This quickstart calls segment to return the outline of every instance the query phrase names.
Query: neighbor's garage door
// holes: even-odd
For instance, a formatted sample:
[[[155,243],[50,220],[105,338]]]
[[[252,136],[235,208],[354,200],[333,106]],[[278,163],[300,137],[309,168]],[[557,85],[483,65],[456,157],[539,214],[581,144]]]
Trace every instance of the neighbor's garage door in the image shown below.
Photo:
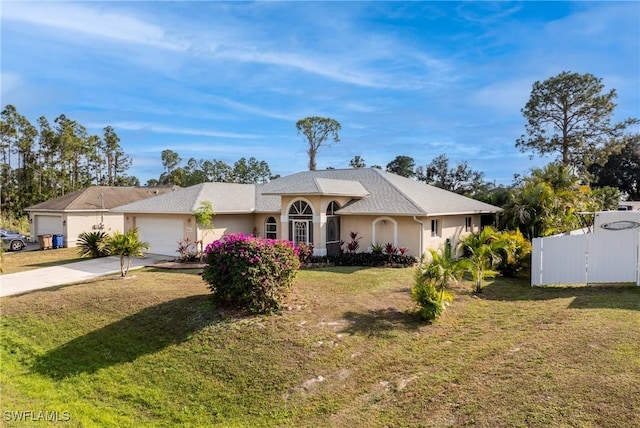
[[[145,242],[149,243],[150,248],[148,252],[154,254],[159,254],[171,256],[178,256],[177,250],[178,246],[178,242],[184,239],[183,232],[183,219],[167,219],[136,217],[136,227],[138,228],[141,239]]]
[[[35,224],[35,236],[49,234],[53,235],[58,234],[63,234],[62,216],[40,215],[36,215],[34,220]]]

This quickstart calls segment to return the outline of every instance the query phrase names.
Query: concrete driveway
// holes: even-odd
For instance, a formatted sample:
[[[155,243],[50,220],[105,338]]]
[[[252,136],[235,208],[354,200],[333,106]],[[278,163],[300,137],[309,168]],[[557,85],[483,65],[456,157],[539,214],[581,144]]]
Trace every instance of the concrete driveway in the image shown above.
[[[72,283],[79,282],[102,276],[120,273],[120,264],[119,257],[108,257],[92,259],[51,267],[42,268],[11,274],[0,274],[0,297],[21,294],[36,290]],[[166,256],[147,254],[145,258],[131,258],[131,270],[153,265],[157,263],[164,262],[172,258]]]

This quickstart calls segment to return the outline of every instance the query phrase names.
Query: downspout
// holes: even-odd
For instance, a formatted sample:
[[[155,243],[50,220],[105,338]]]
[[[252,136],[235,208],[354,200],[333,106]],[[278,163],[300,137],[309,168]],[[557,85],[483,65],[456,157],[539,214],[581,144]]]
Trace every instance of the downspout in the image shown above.
[[[423,240],[424,234],[424,222],[417,219],[417,218],[414,214],[413,219],[413,220],[421,225],[420,227],[421,227],[419,236],[420,246],[420,258],[422,258],[424,250]]]

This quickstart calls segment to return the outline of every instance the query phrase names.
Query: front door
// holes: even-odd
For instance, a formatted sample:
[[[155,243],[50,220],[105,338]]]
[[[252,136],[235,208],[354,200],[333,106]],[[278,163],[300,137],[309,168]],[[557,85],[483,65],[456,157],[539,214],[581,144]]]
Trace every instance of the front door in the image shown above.
[[[293,220],[293,242],[296,244],[304,243],[305,244],[309,244],[309,240],[310,220]]]

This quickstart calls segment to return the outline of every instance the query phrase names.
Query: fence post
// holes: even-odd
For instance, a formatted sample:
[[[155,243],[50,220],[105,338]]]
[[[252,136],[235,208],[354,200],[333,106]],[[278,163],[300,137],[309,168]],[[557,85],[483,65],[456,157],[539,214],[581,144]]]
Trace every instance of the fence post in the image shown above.
[[[640,229],[639,229],[636,242],[636,252],[637,256],[636,267],[636,285],[640,287]]]

